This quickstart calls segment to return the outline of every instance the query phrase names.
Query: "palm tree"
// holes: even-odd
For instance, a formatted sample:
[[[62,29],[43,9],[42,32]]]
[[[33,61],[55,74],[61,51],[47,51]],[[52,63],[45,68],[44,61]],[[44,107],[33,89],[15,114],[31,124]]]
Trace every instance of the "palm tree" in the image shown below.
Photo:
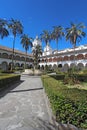
[[[51,40],[51,36],[49,31],[47,30],[43,30],[42,34],[41,35],[41,40],[42,40],[47,44],[45,45],[49,44],[50,40]]]
[[[51,35],[49,31],[48,30],[44,30],[41,35],[41,41],[44,41],[46,45],[46,53],[47,51],[47,45],[49,45],[49,43],[51,40]],[[47,64],[47,53],[46,55],[46,66]]]
[[[39,59],[42,54],[42,49],[40,45],[38,45],[32,48],[32,52],[34,57],[34,63],[37,69],[38,67],[38,63]]]
[[[7,31],[8,24],[6,20],[2,19],[0,19],[0,36],[2,40],[3,38],[8,36],[9,34],[8,29]]]
[[[32,47],[32,41],[31,43],[32,38],[28,37],[29,36],[25,34],[21,36],[21,43],[23,47],[25,50],[26,55],[25,62],[25,67],[26,69],[26,64],[27,52],[29,50],[29,46]]]
[[[83,30],[85,27],[83,23],[76,24],[72,23],[71,22],[71,27],[70,28],[66,28],[66,41],[69,40],[73,46],[74,50],[74,64],[75,62],[75,51],[76,43],[81,41],[83,36],[84,38],[86,35],[86,34]]]
[[[51,34],[51,38],[56,41],[57,47],[57,58],[58,56],[58,42],[64,35],[63,29],[62,26],[55,26],[54,25],[53,30]],[[57,65],[58,67],[58,63],[57,61]]]
[[[23,27],[20,21],[12,19],[11,18],[9,25],[10,30],[11,30],[14,37],[13,44],[13,49],[12,62],[12,66],[11,71],[13,69],[13,65],[14,57],[14,53],[15,43],[16,37],[19,33],[20,36],[23,32]]]
[[[63,28],[60,26],[54,26],[53,29],[51,36],[52,39],[56,41],[57,45],[57,53],[58,51],[58,43],[59,39],[63,38],[61,37],[64,36]]]

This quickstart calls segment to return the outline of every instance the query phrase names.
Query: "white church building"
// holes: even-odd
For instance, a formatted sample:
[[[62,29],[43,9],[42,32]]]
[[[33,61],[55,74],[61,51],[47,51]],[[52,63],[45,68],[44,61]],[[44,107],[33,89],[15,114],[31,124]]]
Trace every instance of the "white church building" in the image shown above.
[[[40,55],[39,66],[39,68],[42,69],[44,69],[45,66],[49,66],[52,69],[59,68],[64,71],[69,70],[67,69],[74,67],[72,66],[76,66],[79,69],[83,69],[85,68],[86,70],[87,66],[87,45],[83,45],[75,48],[76,49],[71,48],[70,50],[69,48],[67,49],[61,50],[57,52],[57,51],[52,50],[52,49],[48,43],[46,47],[45,45],[43,52],[41,57]],[[0,68],[4,70],[7,70],[12,61],[12,49],[7,47],[1,46],[0,47]],[[14,65],[17,66],[21,67],[24,66],[25,60],[25,56],[26,56],[24,52],[17,50],[15,50],[14,57]],[[31,54],[27,54],[27,61],[26,63],[28,67],[31,66],[33,67],[33,55]],[[40,46],[42,45],[41,41],[38,37],[37,35],[33,42],[33,48],[32,48],[33,50],[35,46],[39,44]]]

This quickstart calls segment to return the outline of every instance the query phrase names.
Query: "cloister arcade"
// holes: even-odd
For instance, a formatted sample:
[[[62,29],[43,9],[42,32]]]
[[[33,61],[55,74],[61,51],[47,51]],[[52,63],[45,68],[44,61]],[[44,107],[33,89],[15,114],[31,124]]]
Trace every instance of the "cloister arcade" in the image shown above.
[[[50,58],[50,56],[44,57],[43,56],[40,60],[40,65],[39,63],[40,67],[40,68],[44,68],[46,65],[50,68],[55,70],[56,69],[58,68],[62,70],[62,71],[66,71],[70,68],[75,67],[80,70],[82,69],[86,69],[87,67],[87,53],[85,52],[86,53],[81,54],[83,53],[79,54],[81,53],[75,55],[73,54],[70,55],[69,53],[68,56],[66,52],[66,55],[61,54],[63,55],[59,56],[52,55]],[[46,61],[47,59],[47,63]]]
[[[10,67],[12,63],[12,49],[8,48],[5,47],[5,48],[2,46],[0,46],[0,68],[3,70],[8,70]],[[26,64],[27,68],[29,68],[33,67],[33,57],[29,55],[27,55],[27,59],[25,53],[17,51],[18,50],[15,50],[13,63],[15,67],[24,67],[25,61],[26,58]]]

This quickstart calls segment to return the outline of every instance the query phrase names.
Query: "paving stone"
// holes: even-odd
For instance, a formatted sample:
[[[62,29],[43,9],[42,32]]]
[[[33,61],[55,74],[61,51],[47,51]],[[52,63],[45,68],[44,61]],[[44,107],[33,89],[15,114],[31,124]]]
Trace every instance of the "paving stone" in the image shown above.
[[[19,84],[14,85],[10,87],[10,90],[8,87],[8,90],[5,90],[5,94],[0,93],[2,97],[1,96],[0,103],[0,130],[44,130],[44,127],[45,127],[47,127],[43,125],[43,122],[50,122],[50,119],[49,114],[50,116],[48,109],[45,99],[45,95],[42,84],[41,80],[39,76],[30,76],[26,75],[21,77],[22,82]],[[42,122],[39,122],[39,120],[40,118]],[[46,129],[48,128],[45,128]]]

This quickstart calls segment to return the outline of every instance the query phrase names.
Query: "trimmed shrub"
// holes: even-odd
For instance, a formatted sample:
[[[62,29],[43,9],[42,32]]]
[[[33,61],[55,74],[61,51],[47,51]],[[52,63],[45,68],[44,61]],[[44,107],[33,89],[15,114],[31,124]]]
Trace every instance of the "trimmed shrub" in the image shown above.
[[[81,82],[79,81],[83,82],[87,82],[87,74],[82,74],[76,73],[78,74],[74,73],[62,73],[55,75],[51,75],[51,77],[57,80],[64,80],[65,84],[69,84],[67,83],[71,84],[75,84],[76,83],[77,84]]]
[[[65,76],[64,74],[59,74],[55,75],[51,75],[51,77],[57,80],[62,80],[66,77]]]
[[[76,74],[78,80],[83,82],[87,82],[87,74]]]
[[[13,70],[5,70],[7,71],[3,70],[2,69],[1,73],[7,73],[8,74],[16,72]]]
[[[6,87],[7,87],[12,84],[19,81],[20,79],[20,75],[1,75],[0,78],[0,90]]]

